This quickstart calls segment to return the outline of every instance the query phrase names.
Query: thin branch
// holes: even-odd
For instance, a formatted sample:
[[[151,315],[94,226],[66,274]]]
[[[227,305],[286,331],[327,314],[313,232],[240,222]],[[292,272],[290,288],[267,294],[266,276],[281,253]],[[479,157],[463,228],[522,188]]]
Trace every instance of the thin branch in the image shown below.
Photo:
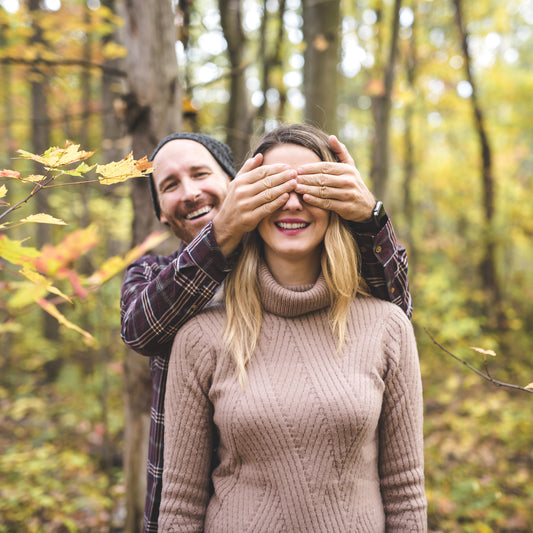
[[[22,204],[26,203],[34,196],[40,191],[46,187],[49,182],[55,178],[52,176],[48,176],[35,185],[33,189],[27,197],[20,201],[15,204],[2,213],[0,213],[0,221],[4,218],[9,214],[20,207]]]
[[[457,356],[451,352],[443,346],[438,342],[436,340],[426,328],[425,330],[427,334],[435,345],[437,346],[443,351],[456,360],[464,365],[478,375],[484,379],[499,387],[504,387],[524,391],[522,392],[533,393],[533,389],[531,389],[517,385],[506,383],[495,379],[484,373],[480,371],[470,364]]]
[[[97,69],[109,75],[123,78],[127,76],[127,72],[123,70],[101,63],[97,63],[78,59],[64,59],[52,60],[40,58],[30,59],[26,59],[19,57],[2,57],[0,60],[0,64],[24,65],[34,67],[37,65],[43,65],[49,67],[70,67],[72,66]]]

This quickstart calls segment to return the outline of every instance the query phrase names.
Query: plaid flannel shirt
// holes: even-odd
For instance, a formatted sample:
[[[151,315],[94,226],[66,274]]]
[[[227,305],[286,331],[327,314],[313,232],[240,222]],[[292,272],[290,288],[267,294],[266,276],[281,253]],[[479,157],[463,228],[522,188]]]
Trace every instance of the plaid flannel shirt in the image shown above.
[[[157,527],[162,485],[164,422],[164,401],[169,357],[175,334],[184,323],[198,313],[211,299],[230,270],[233,258],[225,259],[217,245],[211,223],[208,223],[188,246],[183,245],[170,256],[152,255],[145,256],[132,263],[127,269],[122,286],[121,303],[122,337],[125,343],[134,350],[149,357],[153,387],[152,395],[151,418],[147,473],[147,490],[145,506],[143,532],[148,533],[157,532]],[[397,303],[411,317],[412,305],[407,276],[407,258],[405,249],[398,244],[390,220],[376,236],[354,234],[362,254],[362,274],[374,296]]]

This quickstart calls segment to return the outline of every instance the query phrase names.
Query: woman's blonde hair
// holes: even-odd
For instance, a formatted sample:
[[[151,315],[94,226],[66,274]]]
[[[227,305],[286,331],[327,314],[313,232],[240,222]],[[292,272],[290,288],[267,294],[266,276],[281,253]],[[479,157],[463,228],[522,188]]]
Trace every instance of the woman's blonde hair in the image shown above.
[[[226,319],[223,340],[226,349],[233,357],[237,367],[238,378],[243,388],[246,382],[246,366],[257,346],[262,322],[262,309],[258,273],[260,260],[263,252],[262,241],[257,230],[247,234],[243,241],[243,250],[236,265],[228,275],[225,282],[224,291],[226,310]],[[331,301],[329,316],[331,327],[338,340],[338,350],[342,347],[345,336],[347,319],[351,302],[358,293],[368,294],[368,290],[359,273],[359,250],[346,222],[332,211],[324,239],[324,244],[321,259],[321,268],[329,290]],[[302,146],[311,150],[324,161],[339,161],[329,146],[328,137],[321,131],[309,125],[303,124],[278,127],[262,138],[253,154],[264,153],[278,145],[290,143]]]

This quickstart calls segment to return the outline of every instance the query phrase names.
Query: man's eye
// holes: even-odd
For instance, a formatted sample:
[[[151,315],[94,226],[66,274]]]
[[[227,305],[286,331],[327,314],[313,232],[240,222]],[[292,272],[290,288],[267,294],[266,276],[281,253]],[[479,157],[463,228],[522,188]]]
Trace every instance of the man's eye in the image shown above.
[[[200,179],[207,177],[209,174],[209,172],[207,171],[200,171],[202,172],[197,172],[194,176],[195,178]]]
[[[163,186],[162,192],[166,192],[175,188],[176,187],[176,183],[171,182]]]

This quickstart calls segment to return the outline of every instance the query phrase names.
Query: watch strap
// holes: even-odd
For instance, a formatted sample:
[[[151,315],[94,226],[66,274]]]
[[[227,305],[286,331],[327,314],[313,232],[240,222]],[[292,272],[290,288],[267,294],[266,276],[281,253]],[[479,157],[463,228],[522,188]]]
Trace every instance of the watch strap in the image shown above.
[[[388,220],[388,216],[381,201],[377,201],[372,212],[372,216],[367,220],[360,222],[350,222],[350,226],[356,233],[363,234],[370,234],[375,235],[383,228]]]

